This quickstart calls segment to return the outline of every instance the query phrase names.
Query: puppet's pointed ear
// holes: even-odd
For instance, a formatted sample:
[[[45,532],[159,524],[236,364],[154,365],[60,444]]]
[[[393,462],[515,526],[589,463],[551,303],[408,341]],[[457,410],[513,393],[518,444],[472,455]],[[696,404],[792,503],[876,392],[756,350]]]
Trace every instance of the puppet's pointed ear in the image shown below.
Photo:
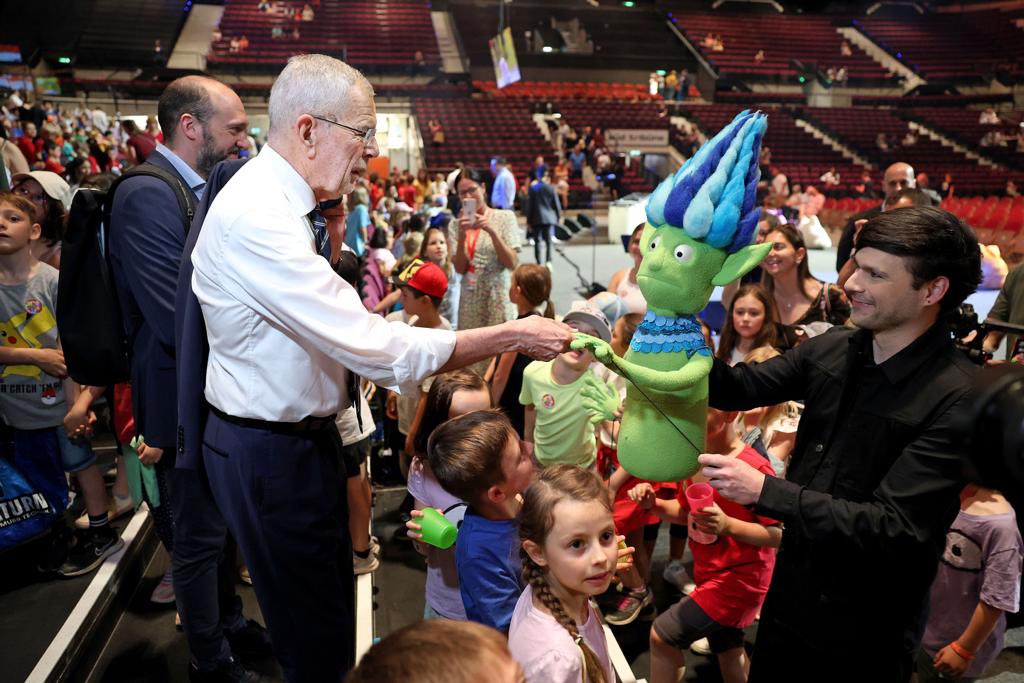
[[[729,255],[717,275],[713,278],[712,283],[717,286],[724,286],[736,280],[751,271],[764,259],[773,246],[771,243],[761,243],[747,246]]]

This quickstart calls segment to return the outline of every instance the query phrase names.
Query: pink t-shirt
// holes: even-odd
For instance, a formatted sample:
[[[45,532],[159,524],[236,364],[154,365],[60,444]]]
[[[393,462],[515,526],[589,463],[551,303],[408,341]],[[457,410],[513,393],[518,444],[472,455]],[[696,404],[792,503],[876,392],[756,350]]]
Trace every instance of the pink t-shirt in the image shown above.
[[[512,619],[509,632],[509,648],[514,659],[522,666],[528,683],[580,683],[583,679],[583,663],[582,654],[570,635],[553,617],[533,604],[532,587],[527,586],[518,600]],[[608,654],[607,643],[600,619],[593,605],[588,603],[588,614],[585,623],[578,626],[582,638],[596,654],[604,669],[606,680],[610,683],[617,681]]]
[[[456,546],[443,550],[427,544],[422,544],[426,549],[428,566],[425,595],[427,604],[444,617],[454,620],[466,621],[467,617],[461,596],[455,557]],[[456,527],[460,525],[466,509],[465,503],[443,489],[430,470],[424,458],[414,457],[410,465],[407,488],[412,497],[427,507],[434,507],[441,511]]]

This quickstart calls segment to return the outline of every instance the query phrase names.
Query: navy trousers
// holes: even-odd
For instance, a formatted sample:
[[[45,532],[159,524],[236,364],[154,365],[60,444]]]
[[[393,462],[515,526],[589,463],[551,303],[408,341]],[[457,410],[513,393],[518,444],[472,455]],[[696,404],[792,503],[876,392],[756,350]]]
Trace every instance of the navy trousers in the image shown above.
[[[277,658],[289,683],[340,683],[354,661],[354,581],[351,547],[347,523],[346,475],[341,459],[341,439],[333,424],[317,432],[291,433],[240,425],[211,413],[203,435],[203,457],[213,496],[246,560],[262,612],[266,620]]]
[[[172,467],[166,473],[170,480],[170,505],[174,516],[172,566],[177,607],[193,659],[200,670],[209,670],[231,657],[232,653],[224,634],[237,631],[246,625],[241,600],[236,591],[237,572],[235,543],[228,533],[226,524],[212,497],[204,471]]]

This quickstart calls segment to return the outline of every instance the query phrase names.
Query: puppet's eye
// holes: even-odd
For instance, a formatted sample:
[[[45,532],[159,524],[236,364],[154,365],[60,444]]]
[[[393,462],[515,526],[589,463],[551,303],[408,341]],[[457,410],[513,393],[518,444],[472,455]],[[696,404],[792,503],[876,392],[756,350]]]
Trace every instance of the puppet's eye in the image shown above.
[[[692,260],[695,251],[690,246],[683,244],[676,246],[674,253],[675,258],[681,263],[686,263]]]
[[[653,251],[657,248],[659,243],[660,237],[654,237],[649,244],[649,251]]]

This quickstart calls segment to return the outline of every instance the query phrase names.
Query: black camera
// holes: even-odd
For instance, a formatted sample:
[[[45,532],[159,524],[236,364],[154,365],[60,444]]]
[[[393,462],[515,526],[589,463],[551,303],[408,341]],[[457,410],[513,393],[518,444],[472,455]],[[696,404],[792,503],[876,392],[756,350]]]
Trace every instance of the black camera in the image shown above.
[[[985,339],[990,332],[998,332],[1017,335],[1016,343],[1009,356],[1011,358],[1016,358],[1024,354],[1024,326],[1004,322],[988,318],[981,324],[976,312],[971,304],[962,304],[953,315],[950,325],[958,349],[965,353],[970,360],[979,365],[984,365],[993,359],[993,354],[982,347]]]

